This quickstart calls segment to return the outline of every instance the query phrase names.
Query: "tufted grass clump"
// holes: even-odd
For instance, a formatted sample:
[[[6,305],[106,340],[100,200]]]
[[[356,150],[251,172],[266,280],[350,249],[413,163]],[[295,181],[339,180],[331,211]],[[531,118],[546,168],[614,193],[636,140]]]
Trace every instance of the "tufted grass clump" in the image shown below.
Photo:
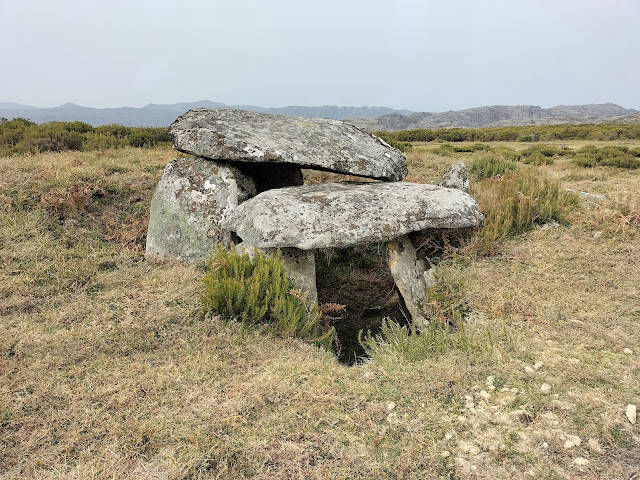
[[[492,333],[488,331],[466,329],[464,319],[472,312],[467,299],[468,294],[467,283],[462,269],[458,265],[449,262],[437,266],[434,271],[434,285],[428,289],[428,311],[429,327],[418,330],[415,326],[398,323],[389,318],[384,319],[378,333],[360,332],[358,339],[366,354],[376,363],[383,365],[396,363],[406,364],[437,357],[451,351],[458,351],[475,356],[488,354],[493,350],[495,342]]]
[[[574,163],[579,166],[589,168],[600,166],[610,166],[622,168],[635,169],[640,168],[640,149],[630,149],[624,146],[607,146],[599,147],[591,145],[587,145],[577,151],[574,159]]]
[[[516,163],[510,160],[505,159],[493,154],[485,154],[477,157],[470,163],[469,170],[470,174],[477,180],[479,180],[504,175],[505,173],[516,169]]]
[[[321,317],[316,304],[309,305],[304,295],[299,291],[295,290],[285,268],[280,251],[275,255],[266,255],[256,250],[253,261],[247,253],[238,254],[220,245],[207,263],[206,273],[203,279],[204,288],[201,294],[201,310],[203,314],[216,314],[225,319],[235,319],[251,325],[261,326],[275,335],[283,337],[296,337],[323,348],[331,349],[335,342],[335,328],[322,329]]]
[[[531,229],[536,225],[556,221],[562,224],[567,224],[566,213],[578,203],[576,195],[563,190],[558,183],[546,178],[531,170],[518,170],[507,174],[500,178],[492,178],[472,185],[472,194],[480,205],[485,217],[483,225],[472,240],[472,245],[476,247],[480,252],[487,253],[493,249],[496,242],[508,236],[523,233]]]

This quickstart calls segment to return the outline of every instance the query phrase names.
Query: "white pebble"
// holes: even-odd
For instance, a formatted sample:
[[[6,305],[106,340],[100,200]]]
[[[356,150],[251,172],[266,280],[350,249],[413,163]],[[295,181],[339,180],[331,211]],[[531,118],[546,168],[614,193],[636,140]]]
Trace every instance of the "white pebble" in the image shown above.
[[[625,413],[627,418],[631,424],[635,424],[636,423],[637,413],[637,409],[636,405],[632,404],[628,404],[626,408]]]
[[[534,367],[533,367],[536,371],[540,369],[544,366],[544,363],[542,362],[538,362],[536,363],[535,363]]]
[[[543,394],[548,395],[551,391],[551,385],[550,385],[547,383],[543,383],[540,389]]]
[[[526,365],[524,369],[527,374],[531,376],[535,374],[535,370],[531,367]]]
[[[440,454],[442,458],[446,458],[450,456],[450,452],[445,450],[446,451],[441,452],[441,454]]]
[[[577,457],[574,459],[574,463],[579,466],[586,466],[589,464],[589,460],[586,459],[582,457]]]
[[[394,402],[391,402],[387,403],[386,407],[388,411],[391,411],[395,409],[396,405]]]
[[[633,351],[629,348],[624,348],[623,352],[625,353],[623,354],[632,355],[633,353]]]
[[[568,436],[564,443],[564,448],[566,449],[570,449],[577,446],[580,446],[581,442],[581,439],[577,436],[571,435],[569,436]]]

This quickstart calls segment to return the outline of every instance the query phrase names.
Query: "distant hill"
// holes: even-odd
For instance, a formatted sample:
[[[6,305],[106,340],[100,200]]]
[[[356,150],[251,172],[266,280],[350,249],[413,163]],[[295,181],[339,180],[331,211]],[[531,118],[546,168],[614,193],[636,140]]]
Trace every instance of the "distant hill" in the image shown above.
[[[257,112],[290,115],[306,117],[319,117],[343,120],[349,118],[373,118],[387,114],[407,114],[412,112],[384,107],[366,107],[316,106],[317,107],[292,106],[272,108],[249,105],[227,105],[222,103],[203,100],[195,102],[171,104],[151,104],[138,108],[130,107],[108,108],[99,109],[82,106],[70,103],[51,108],[42,108],[14,103],[0,103],[0,117],[10,118],[24,117],[38,123],[53,121],[83,121],[94,126],[117,123],[127,126],[140,126],[157,127],[170,125],[179,115],[192,108],[204,107],[209,108],[240,108]]]
[[[383,115],[375,119],[351,119],[350,121],[367,130],[402,130],[423,128],[430,129],[458,127],[467,128],[476,128],[496,126],[551,124],[569,123],[573,124],[588,123],[598,123],[608,121],[633,121],[640,112],[639,110],[627,109],[611,103],[570,106],[557,106],[546,108],[528,105],[508,106],[489,106],[437,113],[425,112],[416,112],[407,114],[395,113]]]
[[[24,117],[38,123],[53,121],[82,121],[95,126],[115,123],[130,126],[141,126],[158,127],[170,125],[179,115],[192,108],[239,108],[264,113],[346,120],[366,130],[401,130],[421,128],[435,129],[456,127],[473,128],[496,126],[572,123],[576,124],[615,121],[637,123],[640,111],[621,107],[612,103],[568,106],[557,106],[546,108],[529,105],[507,106],[488,106],[439,113],[398,110],[386,107],[350,106],[290,106],[273,108],[250,105],[231,105],[205,100],[194,102],[170,104],[150,104],[143,107],[93,108],[69,103],[51,108],[42,108],[8,102],[0,103],[0,117],[11,118]]]

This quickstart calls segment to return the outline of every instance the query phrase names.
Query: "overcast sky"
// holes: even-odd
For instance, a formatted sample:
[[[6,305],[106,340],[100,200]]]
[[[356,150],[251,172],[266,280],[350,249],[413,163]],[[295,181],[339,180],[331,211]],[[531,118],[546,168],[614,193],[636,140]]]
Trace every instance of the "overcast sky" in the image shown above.
[[[0,0],[0,100],[48,107],[68,102],[98,107],[168,103],[206,99],[228,103],[270,106],[299,105],[381,105],[418,111],[439,111],[494,104],[521,104],[550,105],[614,102],[630,108],[640,108],[640,0],[171,0]]]

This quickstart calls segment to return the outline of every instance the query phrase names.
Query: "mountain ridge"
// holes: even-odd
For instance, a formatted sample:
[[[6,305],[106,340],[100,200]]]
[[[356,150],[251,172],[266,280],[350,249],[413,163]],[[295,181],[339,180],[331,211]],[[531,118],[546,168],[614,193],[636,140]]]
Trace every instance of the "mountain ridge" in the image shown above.
[[[207,100],[199,100],[194,102],[183,102],[172,104],[148,104],[142,107],[121,107],[95,108],[69,103],[55,107],[43,108],[11,102],[0,102],[0,117],[11,118],[23,117],[38,123],[53,121],[82,121],[95,126],[115,123],[130,126],[164,127],[170,125],[179,115],[192,108],[239,108],[262,113],[279,114],[306,117],[322,117],[348,121],[368,131],[383,130],[401,130],[421,128],[472,128],[525,125],[598,123],[610,121],[637,123],[640,110],[627,109],[613,103],[574,105],[559,105],[547,108],[531,105],[494,105],[442,112],[415,112],[375,106],[304,106],[266,107],[250,105],[233,105]]]
[[[279,114],[308,117],[322,117],[343,120],[353,117],[368,119],[391,113],[404,114],[412,113],[407,110],[398,110],[387,107],[353,106],[301,106],[265,107],[250,105],[229,105],[208,100],[201,100],[193,102],[184,102],[172,104],[148,104],[142,107],[120,107],[98,108],[88,107],[71,103],[66,103],[56,107],[42,108],[10,102],[0,102],[0,116],[8,119],[22,117],[38,123],[53,121],[83,121],[94,126],[117,123],[127,126],[137,126],[158,127],[169,126],[179,115],[192,108],[238,108],[263,113]]]

